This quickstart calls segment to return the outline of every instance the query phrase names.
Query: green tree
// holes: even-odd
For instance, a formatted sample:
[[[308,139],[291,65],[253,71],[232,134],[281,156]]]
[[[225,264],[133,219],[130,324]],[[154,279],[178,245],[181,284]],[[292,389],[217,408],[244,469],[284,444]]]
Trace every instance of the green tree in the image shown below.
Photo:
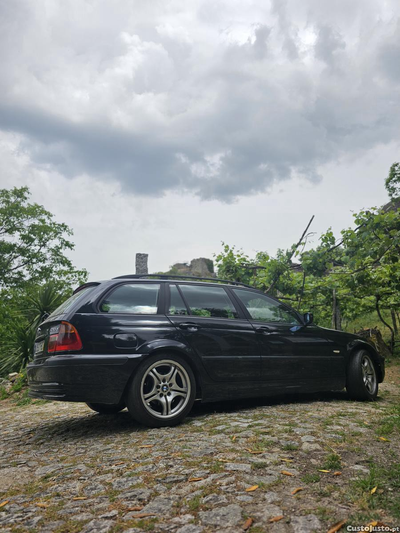
[[[400,196],[400,163],[395,161],[390,168],[388,176],[385,181],[385,186],[388,193],[391,199],[394,200]]]
[[[5,189],[0,189],[0,289],[20,287],[34,283],[39,284],[46,280],[62,280],[68,284],[75,284],[84,281],[87,275],[87,271],[75,269],[65,252],[74,248],[73,243],[68,239],[73,233],[66,224],[56,222],[52,214],[39,204],[27,202],[30,195],[28,187]]]

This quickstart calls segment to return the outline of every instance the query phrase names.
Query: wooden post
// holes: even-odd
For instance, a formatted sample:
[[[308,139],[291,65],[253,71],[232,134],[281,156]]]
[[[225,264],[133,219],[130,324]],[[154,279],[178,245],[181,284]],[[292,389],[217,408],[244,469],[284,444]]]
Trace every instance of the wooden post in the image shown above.
[[[143,275],[148,274],[148,254],[142,253],[137,253],[136,256],[136,265],[135,263],[136,270],[136,274],[139,275]]]
[[[333,289],[333,294],[332,315],[332,327],[333,329],[341,331],[342,327],[341,326],[341,316],[340,309],[336,294],[336,289]]]

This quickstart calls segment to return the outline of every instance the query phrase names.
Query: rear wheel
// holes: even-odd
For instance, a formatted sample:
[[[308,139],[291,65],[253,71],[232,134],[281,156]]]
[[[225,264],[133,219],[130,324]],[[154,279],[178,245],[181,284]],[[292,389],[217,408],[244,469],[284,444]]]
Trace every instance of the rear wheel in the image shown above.
[[[91,403],[87,403],[87,406],[94,411],[99,413],[100,414],[114,414],[119,412],[125,408],[126,407],[125,402],[122,401],[117,404],[111,404]]]
[[[126,397],[126,401],[129,412],[134,419],[143,424],[152,427],[174,426],[181,422],[192,408],[196,392],[195,378],[191,369],[184,359],[176,355],[158,354],[148,358],[136,372]]]
[[[376,368],[372,359],[368,352],[365,350],[359,350],[353,354],[348,366],[346,384],[346,388],[350,398],[357,400],[363,400],[372,401],[376,399],[378,392],[378,381]]]

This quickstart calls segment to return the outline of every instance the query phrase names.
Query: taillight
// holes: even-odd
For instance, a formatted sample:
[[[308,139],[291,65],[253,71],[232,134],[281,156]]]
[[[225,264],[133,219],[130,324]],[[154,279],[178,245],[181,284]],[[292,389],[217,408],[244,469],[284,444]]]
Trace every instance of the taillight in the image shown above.
[[[56,328],[51,328],[50,333],[47,349],[47,353],[54,353],[66,351],[76,351],[82,349],[82,342],[78,333],[74,326],[67,322],[61,322],[60,326],[57,327],[57,331],[54,331]]]

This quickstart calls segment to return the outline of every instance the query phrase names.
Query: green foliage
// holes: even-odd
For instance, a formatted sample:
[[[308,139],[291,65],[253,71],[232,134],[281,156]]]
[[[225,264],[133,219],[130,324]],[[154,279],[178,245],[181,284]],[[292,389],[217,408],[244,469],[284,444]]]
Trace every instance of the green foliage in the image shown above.
[[[336,239],[330,228],[320,237],[319,244],[315,248],[304,251],[305,242],[300,242],[286,250],[279,250],[274,258],[265,252],[258,252],[253,260],[241,251],[222,242],[223,250],[215,257],[219,277],[247,283],[283,300],[302,313],[312,311],[318,325],[331,327],[334,297],[344,326],[354,323],[357,318],[374,313],[390,333],[393,350],[399,325],[400,301],[400,210],[394,202],[390,208],[373,208],[354,214],[354,227],[343,230],[340,239]],[[398,196],[400,184],[400,162],[391,166],[390,180],[385,182],[392,197]]]
[[[87,277],[86,270],[77,270],[65,254],[75,247],[69,238],[73,233],[67,225],[55,221],[53,215],[42,206],[29,202],[29,191],[27,187],[8,189],[0,189],[0,375],[23,369],[32,356],[33,347],[36,329],[43,316],[50,313],[60,305],[71,292],[71,286],[83,283]]]
[[[69,259],[65,255],[65,251],[72,250],[75,245],[67,238],[73,234],[66,224],[55,222],[52,214],[39,205],[27,202],[30,194],[27,187],[16,188],[10,189],[0,189],[0,288],[17,288],[34,283],[40,284],[45,280],[63,280],[69,284],[80,283],[86,279],[87,273],[83,270],[76,270]]]
[[[392,200],[398,198],[400,195],[400,163],[395,161],[390,168],[388,176],[385,181],[385,186],[387,191],[389,195]]]

